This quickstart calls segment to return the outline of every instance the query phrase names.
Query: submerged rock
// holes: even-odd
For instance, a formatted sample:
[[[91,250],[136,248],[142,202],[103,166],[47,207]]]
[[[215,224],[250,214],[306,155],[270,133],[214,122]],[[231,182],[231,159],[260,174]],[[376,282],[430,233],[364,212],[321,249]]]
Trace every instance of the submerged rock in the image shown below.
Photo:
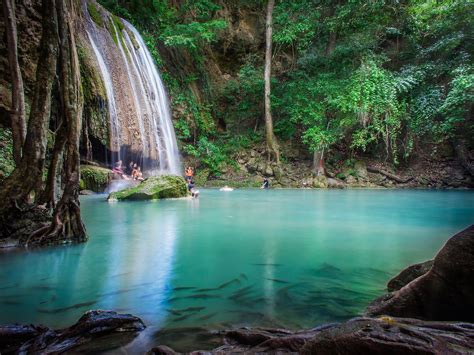
[[[109,201],[120,200],[150,200],[168,198],[176,198],[188,196],[188,189],[185,181],[182,177],[173,175],[162,175],[148,178],[137,186],[116,192],[111,193],[108,198]]]
[[[387,285],[387,291],[392,292],[398,290],[417,278],[427,273],[431,268],[433,264],[433,260],[428,260],[428,261],[412,265],[411,265],[403,270],[396,276],[389,281]]]
[[[35,353],[47,354],[52,353],[57,354],[67,352],[73,349],[79,353],[78,347],[81,347],[81,351],[87,352],[87,344],[99,338],[107,337],[107,342],[102,346],[109,348],[120,345],[124,337],[124,333],[128,334],[131,340],[136,334],[136,333],[145,329],[145,325],[140,318],[127,314],[121,314],[111,311],[94,310],[86,312],[77,323],[70,327],[62,330],[53,330],[47,327],[27,325],[6,325],[0,326],[0,353]],[[119,334],[116,338],[112,336]],[[94,350],[98,350],[95,345]]]
[[[373,316],[384,314],[394,316],[426,319],[424,320],[465,321],[474,322],[474,224],[450,238],[436,256],[432,266],[428,272],[410,282],[399,290],[379,298],[368,307],[367,314]]]

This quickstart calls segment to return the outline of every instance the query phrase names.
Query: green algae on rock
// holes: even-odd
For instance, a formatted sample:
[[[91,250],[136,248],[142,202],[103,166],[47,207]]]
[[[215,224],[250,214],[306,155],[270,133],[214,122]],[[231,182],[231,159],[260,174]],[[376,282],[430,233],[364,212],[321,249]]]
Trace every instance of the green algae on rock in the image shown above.
[[[169,198],[176,198],[185,197],[188,195],[188,191],[186,183],[182,177],[173,175],[162,175],[160,176],[149,177],[137,186],[120,191],[111,193],[108,198],[109,201],[122,200],[151,200]]]
[[[112,171],[108,169],[96,166],[88,165],[81,165],[81,171],[80,190],[90,190],[96,192],[103,192],[110,180],[112,176]]]

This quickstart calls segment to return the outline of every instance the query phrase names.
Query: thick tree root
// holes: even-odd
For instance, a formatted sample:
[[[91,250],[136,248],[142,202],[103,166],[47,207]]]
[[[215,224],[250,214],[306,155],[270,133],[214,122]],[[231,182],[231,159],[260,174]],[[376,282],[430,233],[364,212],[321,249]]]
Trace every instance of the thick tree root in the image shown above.
[[[396,175],[388,172],[382,169],[380,169],[376,167],[372,167],[368,166],[367,169],[367,171],[374,173],[378,173],[398,183],[402,184],[410,182],[412,179],[413,181],[413,177],[403,178]]]

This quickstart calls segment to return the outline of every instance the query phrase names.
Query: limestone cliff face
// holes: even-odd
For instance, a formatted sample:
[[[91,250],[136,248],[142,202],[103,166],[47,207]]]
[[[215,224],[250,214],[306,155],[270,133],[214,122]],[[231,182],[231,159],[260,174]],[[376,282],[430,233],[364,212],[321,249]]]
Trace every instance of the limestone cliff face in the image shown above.
[[[109,126],[107,118],[107,112],[104,108],[107,99],[99,71],[81,31],[79,31],[78,48],[81,66],[82,82],[85,99],[84,121],[83,128],[83,151],[86,151],[86,141],[93,140],[103,145],[102,149],[108,146],[109,136]],[[32,100],[33,85],[35,81],[38,59],[38,52],[42,31],[42,9],[41,0],[16,0],[16,18],[17,22],[19,62],[23,80],[25,85],[25,96],[27,114]],[[5,27],[2,13],[0,17],[0,59],[0,122],[5,128],[10,126],[8,112],[11,105],[11,95],[10,72],[8,61],[5,36]]]
[[[76,30],[84,101],[84,110],[81,147],[81,153],[85,158],[110,163],[120,160],[132,160],[142,166],[143,170],[153,173],[165,172],[176,173],[180,172],[179,156],[171,116],[167,93],[150,53],[140,35],[132,25],[108,12],[94,0],[75,0],[82,9]],[[26,87],[26,99],[28,104],[32,100],[30,87],[35,80],[36,65],[39,59],[37,52],[42,31],[41,23],[42,13],[40,0],[18,0],[17,5],[17,14],[20,64]],[[0,46],[0,112],[4,127],[9,125],[8,113],[11,97],[8,71],[7,52],[3,40]],[[3,21],[0,25],[0,35],[5,36]]]

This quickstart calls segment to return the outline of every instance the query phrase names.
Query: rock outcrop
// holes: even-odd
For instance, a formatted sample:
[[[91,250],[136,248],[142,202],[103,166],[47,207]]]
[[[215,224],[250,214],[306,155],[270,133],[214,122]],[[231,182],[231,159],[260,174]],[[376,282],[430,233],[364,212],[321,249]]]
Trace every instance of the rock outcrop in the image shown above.
[[[109,201],[122,200],[151,200],[167,198],[176,198],[185,197],[188,195],[188,191],[186,183],[182,177],[173,175],[162,175],[160,176],[149,177],[137,186],[116,192],[111,193],[108,198]]]
[[[76,352],[80,351],[79,347],[83,347],[92,341],[107,336],[106,348],[111,348],[120,344],[120,342],[125,336],[129,336],[131,340],[137,333],[145,328],[144,323],[138,318],[129,314],[121,314],[111,311],[94,310],[86,312],[79,320],[76,324],[66,329],[60,330],[53,330],[44,326],[21,325],[16,324],[12,325],[4,325],[0,326],[0,353],[4,354],[13,353],[38,354],[56,354],[70,352],[72,348]],[[95,348],[96,351],[100,350]]]
[[[90,190],[96,192],[103,192],[112,178],[113,174],[111,170],[96,166],[88,165],[82,165],[80,170],[81,170],[80,190]]]
[[[400,289],[412,281],[421,276],[427,273],[431,268],[433,264],[433,260],[428,260],[428,261],[412,265],[403,270],[396,276],[391,279],[387,284],[387,290],[390,292],[396,291]]]
[[[211,353],[290,353],[335,355],[348,354],[466,354],[473,350],[474,332],[474,325],[467,323],[455,323],[431,322],[412,319],[384,317],[376,318],[359,317],[340,324],[331,324],[304,331],[294,332],[280,329],[248,328],[243,328],[221,333],[225,344],[211,351]],[[177,354],[171,348],[162,345],[151,349],[147,354],[161,354],[165,355]]]
[[[407,317],[429,320],[450,321],[463,321],[474,322],[474,225],[471,226],[449,239],[433,260],[433,264],[428,272],[410,282],[399,290],[379,298],[368,307],[367,314],[371,316],[384,315]]]

